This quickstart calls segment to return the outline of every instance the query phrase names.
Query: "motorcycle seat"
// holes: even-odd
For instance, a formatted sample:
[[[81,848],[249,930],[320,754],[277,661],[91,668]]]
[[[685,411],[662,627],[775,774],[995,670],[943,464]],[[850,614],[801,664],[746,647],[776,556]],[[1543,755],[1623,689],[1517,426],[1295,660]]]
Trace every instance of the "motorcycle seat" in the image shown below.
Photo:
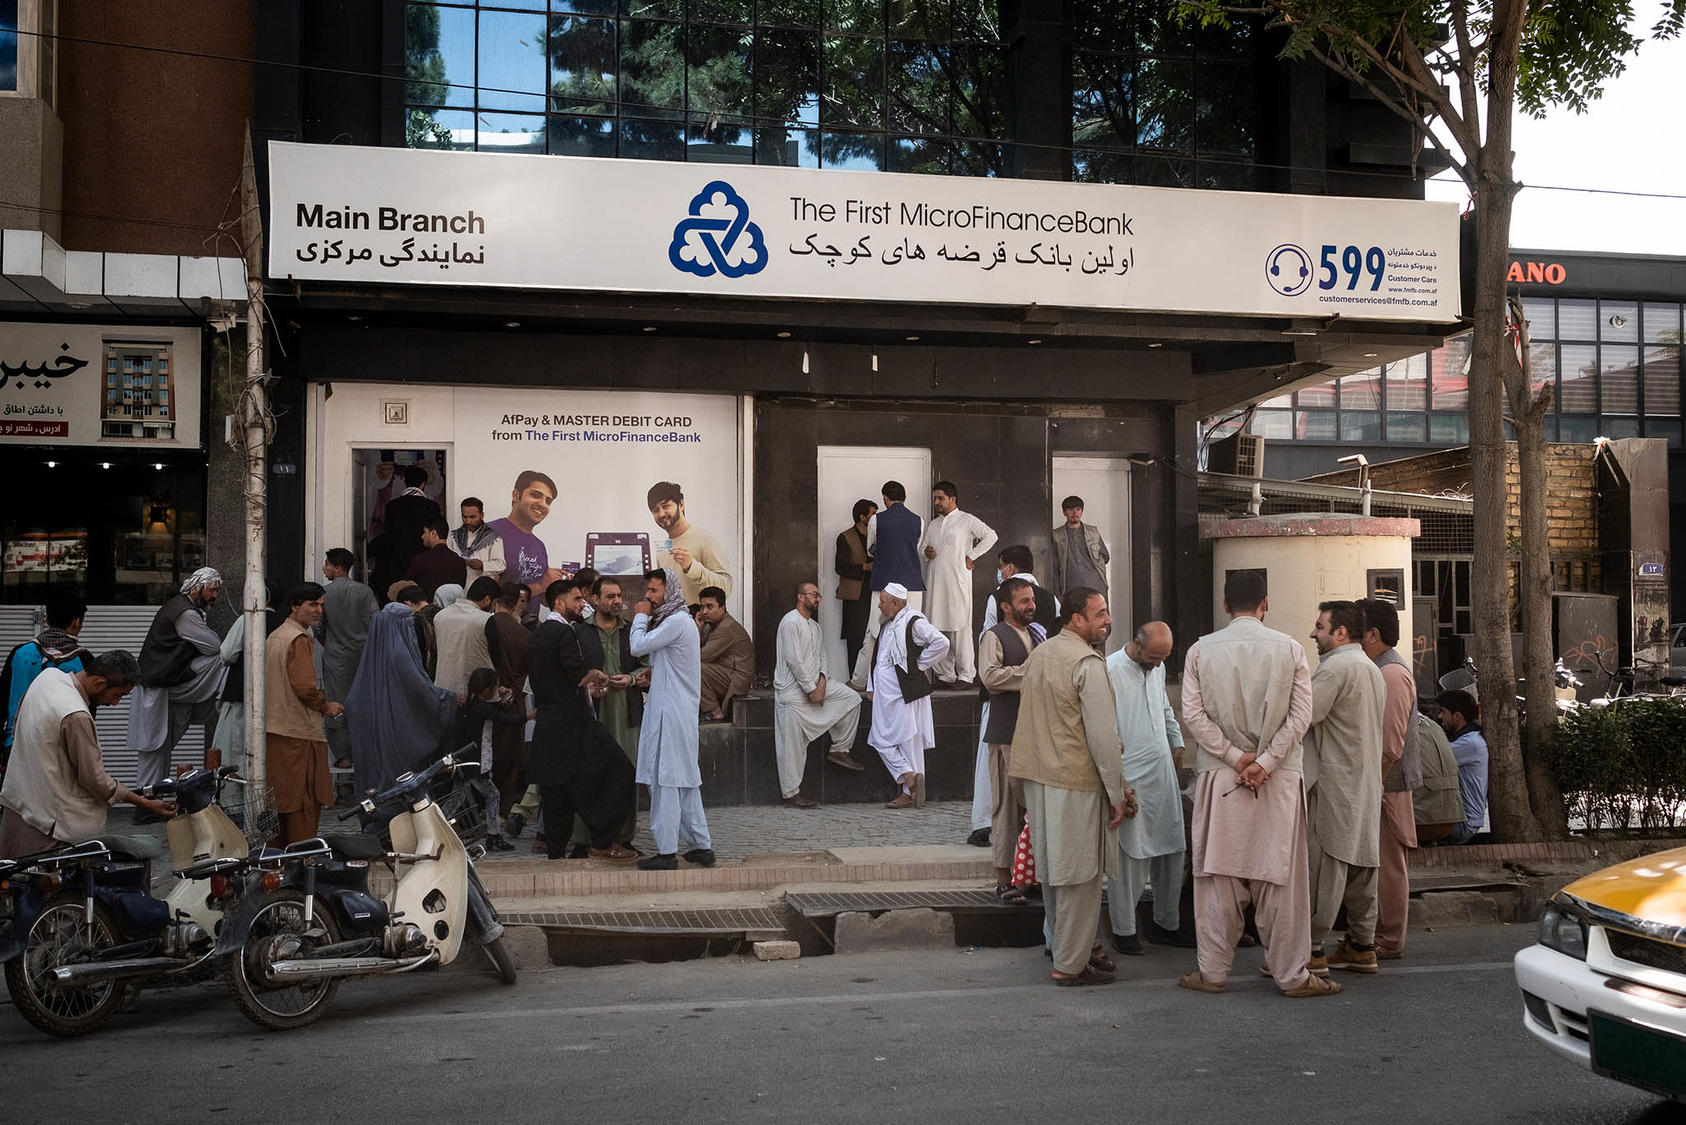
[[[106,834],[98,838],[107,846],[114,857],[136,860],[149,860],[162,857],[165,853],[164,844],[156,837],[145,835],[126,835]]]
[[[325,840],[336,855],[344,859],[374,859],[384,855],[386,850],[379,839],[358,834],[325,837]]]
[[[1678,687],[1686,685],[1686,674],[1677,674],[1667,674],[1660,677],[1660,684],[1666,687]]]

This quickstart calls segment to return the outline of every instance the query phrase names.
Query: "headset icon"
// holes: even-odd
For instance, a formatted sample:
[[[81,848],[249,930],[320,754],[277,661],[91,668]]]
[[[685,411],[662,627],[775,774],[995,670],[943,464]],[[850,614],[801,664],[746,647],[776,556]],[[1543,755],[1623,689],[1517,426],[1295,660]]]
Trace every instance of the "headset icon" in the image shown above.
[[[1296,296],[1308,289],[1312,279],[1312,262],[1307,252],[1297,244],[1287,243],[1278,246],[1269,253],[1266,262],[1266,278],[1273,290],[1285,296]]]

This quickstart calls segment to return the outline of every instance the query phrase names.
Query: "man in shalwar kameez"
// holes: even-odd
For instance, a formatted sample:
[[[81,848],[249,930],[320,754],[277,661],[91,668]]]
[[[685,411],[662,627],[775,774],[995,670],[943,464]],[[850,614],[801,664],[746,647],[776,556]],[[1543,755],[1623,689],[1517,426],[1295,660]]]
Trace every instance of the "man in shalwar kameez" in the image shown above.
[[[666,870],[678,867],[678,840],[682,834],[693,846],[683,856],[689,862],[713,867],[715,858],[702,802],[699,757],[699,727],[701,684],[700,638],[694,622],[687,611],[679,575],[668,567],[647,573],[645,599],[637,604],[629,636],[630,655],[648,658],[651,671],[650,689],[640,732],[636,781],[650,787],[650,827],[658,853],[638,860],[640,870]]]
[[[1166,693],[1164,662],[1174,647],[1173,633],[1165,622],[1155,621],[1144,624],[1127,644],[1105,660],[1116,699],[1117,722],[1122,745],[1124,777],[1138,797],[1140,814],[1125,821],[1118,830],[1119,874],[1108,882],[1107,894],[1114,949],[1122,953],[1139,956],[1143,950],[1137,932],[1137,904],[1150,882],[1153,892],[1153,918],[1146,935],[1154,943],[1185,947],[1195,944],[1178,933],[1185,853],[1184,823],[1178,773],[1184,738]]]
[[[926,524],[920,544],[926,590],[923,609],[930,624],[945,636],[949,647],[933,668],[939,684],[971,686],[976,674],[975,657],[972,572],[975,560],[987,554],[997,541],[997,533],[976,517],[958,508],[958,489],[951,481],[938,481],[933,490],[934,517]]]
[[[867,744],[877,751],[902,791],[885,807],[896,808],[923,807],[925,796],[925,751],[935,746],[929,684],[919,685],[916,679],[945,657],[949,647],[946,637],[908,604],[908,590],[900,584],[891,582],[879,594],[879,608],[882,624],[871,678],[873,708]],[[903,676],[921,689],[916,698],[906,699]],[[910,659],[910,640],[918,655]]]
[[[148,632],[139,657],[141,680],[131,693],[127,748],[138,754],[137,789],[161,782],[168,772],[173,749],[193,723],[208,724],[214,721],[228,666],[221,659],[221,637],[207,624],[206,611],[219,597],[223,580],[215,568],[199,568],[183,582],[179,594],[160,607]]]
[[[1117,825],[1137,811],[1135,796],[1124,781],[1114,699],[1105,664],[1093,646],[1106,638],[1111,621],[1105,598],[1094,589],[1078,588],[1066,593],[1069,621],[1057,635],[1034,649],[1026,661],[1008,774],[1022,781],[1033,854],[1051,922],[1052,977],[1059,986],[1105,985],[1115,979],[1110,961],[1095,941],[1104,880],[1117,870]]]
[[[1375,930],[1377,915],[1383,760],[1382,730],[1387,691],[1382,674],[1360,645],[1366,627],[1362,609],[1352,601],[1329,601],[1319,605],[1319,616],[1311,636],[1320,651],[1320,663],[1311,678],[1313,709],[1304,752],[1311,910],[1311,971],[1325,974],[1330,967],[1368,973],[1376,973]],[[1348,927],[1339,948],[1325,960],[1324,944],[1344,904]]]
[[[1313,712],[1309,664],[1300,642],[1262,624],[1268,606],[1261,572],[1234,571],[1225,583],[1224,599],[1229,625],[1198,640],[1187,653],[1182,684],[1183,726],[1197,746],[1192,841],[1199,970],[1179,978],[1179,986],[1201,992],[1223,992],[1243,929],[1245,907],[1251,902],[1275,980],[1285,996],[1298,999],[1339,993],[1337,983],[1309,974],[1310,914],[1301,742]]]
[[[774,678],[774,726],[776,758],[783,804],[809,810],[819,803],[801,794],[808,745],[822,734],[830,732],[829,761],[855,772],[865,769],[849,755],[856,736],[862,699],[853,689],[829,679],[825,663],[825,644],[817,619],[820,596],[816,583],[804,582],[799,585],[796,607],[786,614],[778,626]]]

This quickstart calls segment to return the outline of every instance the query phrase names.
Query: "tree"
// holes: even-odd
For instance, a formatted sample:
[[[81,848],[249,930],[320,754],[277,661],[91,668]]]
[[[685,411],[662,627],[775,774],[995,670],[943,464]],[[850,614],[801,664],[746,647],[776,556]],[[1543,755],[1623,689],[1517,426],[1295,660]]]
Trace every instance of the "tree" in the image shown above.
[[[1627,31],[1635,19],[1631,0],[1265,0],[1242,7],[1215,0],[1174,0],[1178,15],[1203,26],[1226,25],[1236,16],[1262,17],[1285,35],[1284,57],[1311,57],[1364,90],[1412,126],[1420,149],[1431,149],[1463,179],[1473,199],[1476,228],[1472,350],[1468,407],[1476,540],[1472,588],[1475,657],[1483,683],[1483,722],[1491,754],[1490,807],[1494,833],[1503,840],[1529,840],[1567,834],[1565,813],[1542,738],[1555,714],[1550,637],[1550,560],[1545,540],[1544,419],[1550,390],[1531,386],[1526,357],[1507,331],[1526,341],[1526,325],[1510,323],[1506,278],[1512,210],[1517,191],[1511,140],[1516,110],[1538,117],[1554,106],[1583,112],[1644,42]],[[1518,585],[1531,735],[1526,746],[1519,737],[1512,656],[1504,425],[1507,409],[1518,436],[1521,519],[1521,575]],[[1673,37],[1686,21],[1686,0],[1661,0],[1652,37]]]

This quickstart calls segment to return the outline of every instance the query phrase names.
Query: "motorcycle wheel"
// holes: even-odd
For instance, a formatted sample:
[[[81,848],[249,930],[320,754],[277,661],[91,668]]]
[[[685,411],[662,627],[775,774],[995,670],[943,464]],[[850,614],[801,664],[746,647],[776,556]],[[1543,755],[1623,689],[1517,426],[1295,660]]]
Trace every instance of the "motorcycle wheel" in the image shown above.
[[[480,946],[492,964],[500,982],[506,985],[513,985],[517,979],[517,971],[512,958],[509,953],[503,936]]]
[[[117,1010],[125,995],[124,981],[106,980],[80,985],[59,985],[50,975],[55,968],[87,962],[93,954],[116,945],[117,926],[109,909],[103,903],[95,902],[91,928],[84,926],[84,900],[78,892],[64,892],[49,899],[31,929],[26,950],[5,965],[6,986],[20,1014],[34,1026],[51,1035],[68,1038],[83,1035],[95,1029]]]
[[[283,889],[268,896],[257,912],[242,948],[226,959],[224,972],[238,1009],[252,1021],[267,1030],[293,1030],[316,1022],[341,985],[340,978],[319,978],[278,985],[270,981],[268,969],[283,945],[287,959],[308,953],[309,949],[338,943],[338,929],[331,915],[318,906],[307,928],[304,918],[305,895],[297,890]]]

